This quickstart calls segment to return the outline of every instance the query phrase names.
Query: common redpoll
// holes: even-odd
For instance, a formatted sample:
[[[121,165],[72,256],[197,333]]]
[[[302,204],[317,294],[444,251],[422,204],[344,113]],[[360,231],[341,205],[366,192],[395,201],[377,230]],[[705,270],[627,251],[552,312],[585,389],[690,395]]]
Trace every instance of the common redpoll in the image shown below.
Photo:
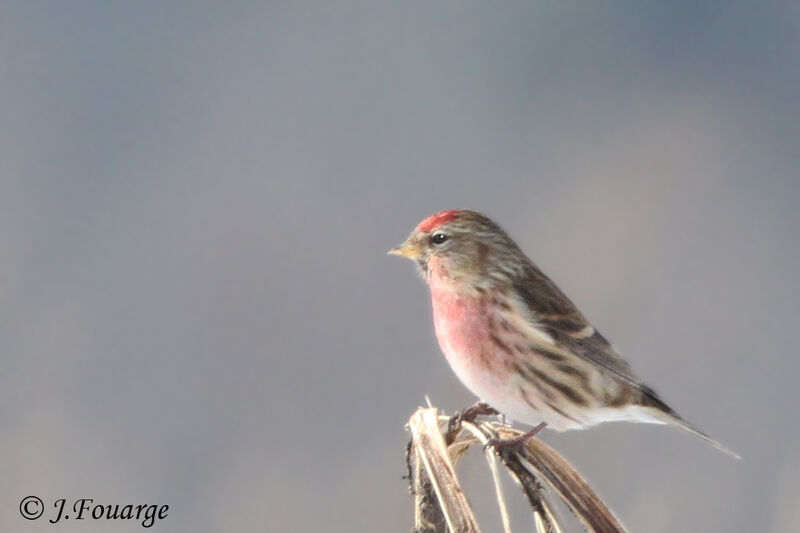
[[[455,374],[481,400],[510,418],[541,428],[545,425],[556,430],[580,429],[604,422],[621,420],[672,425],[686,430],[728,453],[734,454],[683,419],[633,373],[630,366],[549,278],[541,272],[501,228],[486,216],[470,210],[446,210],[428,217],[417,226],[404,243],[389,252],[415,260],[431,292],[435,330],[439,344]]]

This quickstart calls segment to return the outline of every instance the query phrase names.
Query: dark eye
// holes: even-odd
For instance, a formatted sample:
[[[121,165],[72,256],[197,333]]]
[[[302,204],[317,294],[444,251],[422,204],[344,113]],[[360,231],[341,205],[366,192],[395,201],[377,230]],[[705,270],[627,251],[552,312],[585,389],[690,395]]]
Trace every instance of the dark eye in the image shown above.
[[[434,244],[439,245],[443,243],[448,240],[448,236],[442,233],[436,233],[431,236],[431,242]]]

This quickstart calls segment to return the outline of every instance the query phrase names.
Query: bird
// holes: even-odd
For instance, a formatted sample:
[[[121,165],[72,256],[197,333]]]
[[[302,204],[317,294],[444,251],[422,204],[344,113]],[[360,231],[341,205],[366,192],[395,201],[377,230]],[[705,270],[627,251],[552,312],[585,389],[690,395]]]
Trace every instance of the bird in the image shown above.
[[[479,398],[478,404],[464,411],[472,415],[496,413],[535,427],[511,445],[518,445],[545,427],[558,431],[587,428],[604,422],[623,421],[670,425],[687,431],[733,457],[738,455],[690,423],[664,402],[655,390],[641,380],[613,346],[585,317],[567,296],[544,274],[503,229],[486,215],[467,209],[450,209],[435,213],[420,222],[401,245],[388,252],[413,260],[430,291],[435,333],[442,352],[459,380]]]

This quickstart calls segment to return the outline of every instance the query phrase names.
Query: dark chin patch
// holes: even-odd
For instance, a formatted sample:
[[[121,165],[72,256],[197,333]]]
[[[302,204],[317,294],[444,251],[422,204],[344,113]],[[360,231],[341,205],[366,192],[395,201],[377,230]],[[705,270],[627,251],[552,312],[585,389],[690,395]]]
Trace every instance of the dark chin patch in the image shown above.
[[[417,259],[417,264],[420,271],[424,276],[428,275],[429,266],[428,268],[428,262],[427,258],[419,258],[421,259]]]

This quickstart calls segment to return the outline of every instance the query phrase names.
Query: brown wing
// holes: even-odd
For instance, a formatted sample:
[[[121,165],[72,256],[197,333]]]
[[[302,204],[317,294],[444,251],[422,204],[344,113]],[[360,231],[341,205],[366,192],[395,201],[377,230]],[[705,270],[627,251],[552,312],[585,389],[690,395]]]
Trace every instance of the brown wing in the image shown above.
[[[537,324],[539,329],[548,333],[554,340],[556,348],[573,353],[599,366],[635,387],[641,394],[640,405],[652,408],[656,417],[667,423],[681,428],[703,439],[722,451],[736,458],[741,457],[688,422],[664,402],[654,390],[640,381],[632,371],[629,365],[600,333],[595,330],[560,289],[531,262],[521,280],[515,284],[514,288],[530,311],[531,317]]]
[[[515,284],[514,288],[530,311],[532,319],[536,321],[538,328],[544,330],[552,337],[559,348],[575,354],[607,370],[627,382],[641,389],[642,385],[639,379],[633,372],[629,364],[619,355],[611,344],[598,332],[591,325],[564,293],[544,274],[531,263],[524,276]]]

